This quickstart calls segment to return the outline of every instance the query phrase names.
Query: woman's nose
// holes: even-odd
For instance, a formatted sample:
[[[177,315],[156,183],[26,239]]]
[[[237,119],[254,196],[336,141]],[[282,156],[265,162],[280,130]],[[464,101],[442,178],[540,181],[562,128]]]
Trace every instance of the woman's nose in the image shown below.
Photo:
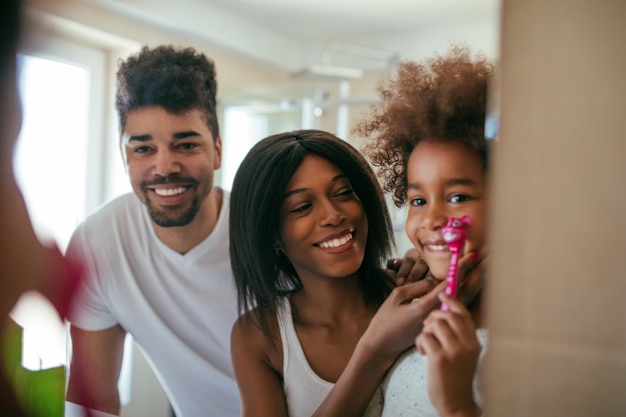
[[[321,217],[321,222],[320,222],[322,226],[336,226],[344,222],[347,218],[346,214],[341,210],[333,205],[332,203],[329,203],[324,206],[324,211]]]

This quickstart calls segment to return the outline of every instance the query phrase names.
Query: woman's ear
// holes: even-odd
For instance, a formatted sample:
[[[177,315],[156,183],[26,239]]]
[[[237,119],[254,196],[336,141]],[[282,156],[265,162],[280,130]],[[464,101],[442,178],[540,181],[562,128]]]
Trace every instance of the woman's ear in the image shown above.
[[[276,253],[280,253],[283,249],[282,243],[278,237],[274,237],[273,242],[273,247]]]

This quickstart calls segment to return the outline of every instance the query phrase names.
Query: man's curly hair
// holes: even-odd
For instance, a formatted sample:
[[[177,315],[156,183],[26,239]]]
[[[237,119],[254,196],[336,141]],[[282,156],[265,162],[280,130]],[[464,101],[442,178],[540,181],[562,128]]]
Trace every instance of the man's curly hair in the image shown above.
[[[193,48],[176,49],[172,46],[163,45],[152,49],[145,47],[138,53],[131,56],[125,61],[120,61],[117,76],[116,106],[118,113],[121,132],[124,129],[128,112],[147,106],[161,106],[169,112],[179,114],[196,108],[203,112],[214,139],[220,135],[216,110],[216,100],[217,86],[214,62]]]
[[[354,126],[353,133],[368,139],[362,150],[376,168],[384,190],[391,193],[395,206],[400,207],[406,203],[407,182],[406,169],[410,154],[421,140],[462,142],[476,152],[487,169],[487,149],[484,133],[488,94],[488,84],[494,73],[494,65],[482,56],[473,57],[467,47],[453,46],[446,55],[436,55],[422,62],[404,61],[399,64],[396,77],[387,83],[381,82],[377,87],[382,102],[371,107],[371,117]]]

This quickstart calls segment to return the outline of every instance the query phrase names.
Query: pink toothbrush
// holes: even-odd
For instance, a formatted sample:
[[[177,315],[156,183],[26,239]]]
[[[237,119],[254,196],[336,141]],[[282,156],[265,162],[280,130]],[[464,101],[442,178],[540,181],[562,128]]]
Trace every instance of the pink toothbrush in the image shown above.
[[[443,238],[448,245],[451,255],[450,263],[447,275],[445,293],[452,297],[456,297],[458,282],[458,268],[459,254],[462,252],[467,235],[465,228],[467,226],[472,226],[472,222],[470,217],[466,215],[461,218],[448,217],[447,223],[442,229]],[[449,311],[449,306],[442,302],[441,311]]]

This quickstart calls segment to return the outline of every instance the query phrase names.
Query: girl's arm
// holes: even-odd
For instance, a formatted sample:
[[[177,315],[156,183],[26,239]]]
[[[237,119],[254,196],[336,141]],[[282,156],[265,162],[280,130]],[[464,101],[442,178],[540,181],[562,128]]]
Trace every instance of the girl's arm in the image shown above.
[[[424,322],[424,328],[416,339],[415,344],[419,352],[428,356],[428,368],[427,379],[429,396],[432,402],[442,417],[476,417],[481,415],[481,408],[474,402],[473,383],[481,348],[476,335],[476,329],[470,314],[463,304],[441,292],[439,299],[450,307],[450,311],[446,312],[439,310],[433,311]]]
[[[271,352],[281,348],[279,338],[275,347],[270,343],[260,329],[252,320],[248,320],[247,315],[239,318],[233,327],[231,335],[231,354],[236,378],[240,393],[242,417],[287,417],[288,415],[284,394],[281,383],[281,377],[270,359]]]

